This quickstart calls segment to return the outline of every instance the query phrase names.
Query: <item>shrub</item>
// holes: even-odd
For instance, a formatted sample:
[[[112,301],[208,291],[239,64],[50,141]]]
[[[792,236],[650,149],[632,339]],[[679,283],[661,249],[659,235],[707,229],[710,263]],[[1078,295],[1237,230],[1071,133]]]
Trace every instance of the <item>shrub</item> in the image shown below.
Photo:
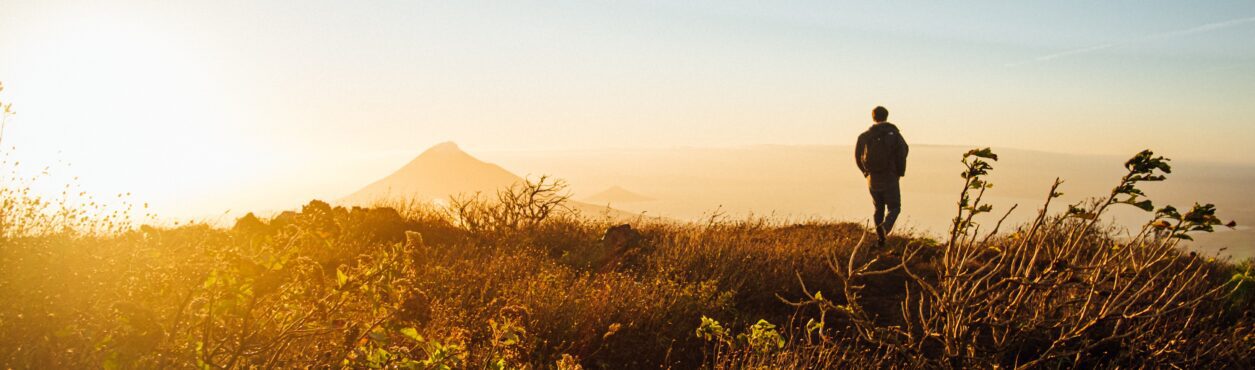
[[[948,243],[939,247],[910,245],[898,264],[880,264],[881,256],[861,255],[859,242],[850,253],[830,259],[831,271],[842,283],[843,304],[824,299],[820,293],[808,290],[794,306],[818,308],[822,323],[831,312],[845,319],[857,345],[891,354],[898,366],[961,367],[990,364],[1008,367],[1128,367],[1153,365],[1195,368],[1251,363],[1250,306],[1223,308],[1224,298],[1241,289],[1241,273],[1229,279],[1215,273],[1220,264],[1177,248],[1179,240],[1188,240],[1190,232],[1209,231],[1220,222],[1212,205],[1196,205],[1184,215],[1171,206],[1160,208],[1135,237],[1123,240],[1097,222],[1110,205],[1127,204],[1149,211],[1155,208],[1136,185],[1145,181],[1162,181],[1170,170],[1167,160],[1146,150],[1126,162],[1128,172],[1106,198],[1070,206],[1063,215],[1051,215],[1048,210],[1061,182],[1056,180],[1035,220],[1009,234],[997,234],[1001,220],[983,238],[973,216],[993,210],[981,200],[990,185],[983,179],[998,156],[987,149],[970,151],[963,157],[965,182]],[[901,321],[887,326],[864,306],[867,283],[895,275],[905,275],[906,294],[900,301]],[[919,270],[917,259],[932,267]]]
[[[562,183],[543,178],[507,189],[495,197],[455,203],[448,210],[414,202],[350,209],[318,201],[273,217],[243,216],[229,229],[200,224],[132,227],[124,217],[30,197],[21,182],[5,182],[0,243],[0,367],[231,368],[259,367],[446,368],[736,368],[1033,367],[1238,367],[1252,362],[1251,263],[1232,264],[1182,252],[1177,243],[1220,224],[1212,206],[1152,208],[1136,185],[1167,173],[1167,161],[1147,153],[1128,163],[1129,173],[1107,197],[1050,213],[1060,183],[1056,182],[1034,222],[1000,233],[1001,222],[982,232],[978,215],[993,211],[981,202],[994,153],[976,150],[966,157],[965,186],[950,236],[942,241],[898,235],[885,250],[866,251],[864,225],[816,221],[791,225],[761,218],[684,223],[655,220],[617,228],[625,237],[603,242],[609,222],[584,219],[564,210]],[[1097,220],[1114,203],[1156,210],[1141,234],[1121,239]]]

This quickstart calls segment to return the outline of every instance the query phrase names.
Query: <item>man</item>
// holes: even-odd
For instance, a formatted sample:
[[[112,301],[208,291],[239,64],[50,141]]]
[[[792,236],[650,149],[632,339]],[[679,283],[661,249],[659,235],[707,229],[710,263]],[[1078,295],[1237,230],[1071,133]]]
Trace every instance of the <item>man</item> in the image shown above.
[[[888,112],[886,108],[878,106],[871,112],[875,123],[865,132],[859,136],[854,150],[856,163],[858,167],[868,181],[870,193],[875,207],[874,218],[878,238],[877,245],[883,246],[887,235],[892,229],[901,209],[899,180],[905,173],[907,155],[909,148],[897,127],[887,121]]]

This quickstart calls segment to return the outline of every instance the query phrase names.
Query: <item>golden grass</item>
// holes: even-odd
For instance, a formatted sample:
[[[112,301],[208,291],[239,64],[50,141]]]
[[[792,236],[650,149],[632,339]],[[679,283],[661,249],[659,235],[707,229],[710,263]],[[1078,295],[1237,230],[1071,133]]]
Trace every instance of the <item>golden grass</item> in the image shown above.
[[[305,367],[460,368],[613,368],[1050,367],[1249,367],[1253,358],[1251,266],[1209,260],[1177,249],[1171,231],[1152,229],[1142,240],[1121,241],[1080,213],[1044,216],[1040,221],[983,239],[960,218],[954,242],[940,242],[908,235],[895,237],[887,248],[870,251],[859,243],[867,229],[861,225],[832,222],[782,224],[766,219],[688,223],[650,221],[634,225],[641,237],[625,248],[601,240],[610,223],[561,212],[556,188],[510,199],[508,208],[488,200],[467,200],[452,211],[423,205],[345,209],[317,201],[267,220],[248,215],[228,229],[200,225],[132,228],[127,220],[71,209],[73,217],[17,188],[4,188],[0,234],[0,368],[282,368]],[[1096,288],[1130,290],[1125,303],[1104,301]],[[1101,312],[1076,302],[1078,296],[1121,308]],[[1032,279],[1040,288],[1002,282],[1021,277]],[[1033,249],[1043,254],[1044,264],[1022,259]],[[979,196],[968,204],[968,212],[979,211]],[[1080,316],[1097,313],[1108,315],[1091,322]],[[979,300],[966,292],[984,290]],[[545,189],[532,184],[515,190]]]

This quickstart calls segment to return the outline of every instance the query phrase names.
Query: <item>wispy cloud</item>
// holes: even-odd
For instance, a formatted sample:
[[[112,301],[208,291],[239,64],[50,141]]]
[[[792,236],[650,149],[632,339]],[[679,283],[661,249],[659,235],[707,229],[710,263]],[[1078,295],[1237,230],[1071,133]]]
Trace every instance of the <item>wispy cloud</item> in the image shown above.
[[[1069,50],[1037,57],[1026,61],[1010,64],[1008,66],[1047,61],[1060,58],[1108,49],[1115,47],[1120,44],[1114,43],[1106,43],[1087,47]]]
[[[1210,23],[1186,29],[1161,33],[1145,37],[1148,38],[1158,38],[1189,35],[1213,31],[1215,30],[1237,26],[1249,23],[1255,23],[1255,17],[1245,17],[1247,18],[1242,18]]]
[[[1110,49],[1115,47],[1148,40],[1176,37],[1209,32],[1255,22],[1255,17],[1246,17],[1205,24],[1185,29],[1156,33],[1133,39],[1117,42],[1106,43],[1085,47],[1073,49],[1041,56],[1027,60],[1006,64],[1006,68],[1037,63]]]

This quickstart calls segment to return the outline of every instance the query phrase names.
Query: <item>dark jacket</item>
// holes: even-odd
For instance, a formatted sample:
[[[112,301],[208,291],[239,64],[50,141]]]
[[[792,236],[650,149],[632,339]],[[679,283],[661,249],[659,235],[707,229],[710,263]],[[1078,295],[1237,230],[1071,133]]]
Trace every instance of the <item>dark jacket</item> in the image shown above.
[[[896,126],[887,122],[875,124],[859,136],[854,151],[856,163],[864,175],[879,178],[897,178],[905,175],[906,163],[909,147]],[[883,137],[888,140],[887,148],[891,153],[877,153],[881,154],[888,154],[891,160],[887,163],[890,168],[873,168],[866,162],[867,158],[868,143],[876,137]]]

